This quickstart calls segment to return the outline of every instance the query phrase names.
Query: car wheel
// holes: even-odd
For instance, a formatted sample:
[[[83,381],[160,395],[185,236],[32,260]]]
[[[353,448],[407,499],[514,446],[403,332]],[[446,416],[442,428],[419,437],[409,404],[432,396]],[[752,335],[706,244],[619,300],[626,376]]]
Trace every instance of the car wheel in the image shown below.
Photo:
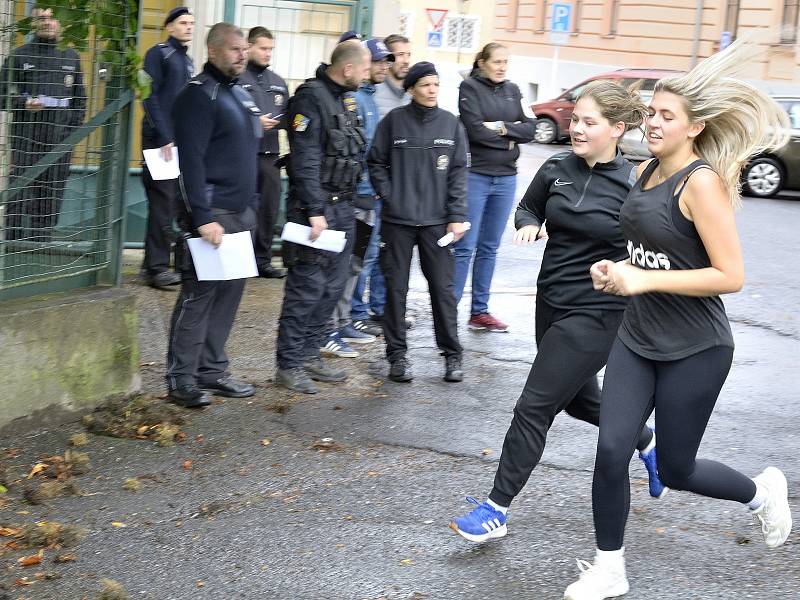
[[[556,140],[558,132],[555,122],[548,118],[539,118],[536,122],[534,141],[541,144],[549,144]]]
[[[745,167],[742,174],[744,192],[749,195],[766,198],[771,197],[778,193],[784,186],[785,175],[781,166],[776,160],[766,157],[762,157],[754,160]]]

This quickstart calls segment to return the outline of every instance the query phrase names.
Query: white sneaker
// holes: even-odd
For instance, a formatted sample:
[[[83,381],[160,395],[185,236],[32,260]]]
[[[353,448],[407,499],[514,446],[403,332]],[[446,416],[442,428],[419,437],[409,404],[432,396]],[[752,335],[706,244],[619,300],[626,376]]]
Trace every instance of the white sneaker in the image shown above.
[[[775,467],[768,467],[760,474],[754,477],[754,481],[766,488],[768,492],[765,502],[757,509],[750,511],[756,522],[760,526],[766,545],[771,548],[776,548],[782,545],[787,539],[792,527],[792,519],[788,499],[787,481],[783,473]]]
[[[625,595],[629,590],[629,585],[626,576],[624,558],[617,561],[608,561],[592,564],[582,560],[577,560],[578,566],[581,571],[579,579],[568,586],[564,593],[564,600],[600,600]]]

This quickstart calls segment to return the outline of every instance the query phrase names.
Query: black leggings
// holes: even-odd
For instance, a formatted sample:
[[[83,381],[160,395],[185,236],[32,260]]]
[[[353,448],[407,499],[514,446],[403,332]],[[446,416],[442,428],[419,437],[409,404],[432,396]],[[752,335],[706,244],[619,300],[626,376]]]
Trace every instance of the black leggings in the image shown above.
[[[623,545],[624,531],[630,505],[629,464],[641,428],[655,408],[658,439],[657,467],[662,484],[674,489],[691,491],[704,496],[747,503],[755,496],[756,486],[750,478],[718,462],[695,458],[699,445],[732,361],[733,348],[717,346],[680,360],[670,361],[656,361],[643,358],[630,350],[617,337],[608,360],[602,394],[599,437],[593,483],[593,512],[598,549],[605,551],[620,549]]]
[[[535,325],[538,351],[524,387],[515,407],[513,419],[506,435],[490,498],[490,500],[507,507],[524,486],[541,458],[549,429],[556,415],[562,411],[579,420],[598,426],[600,413],[600,392],[596,374],[605,364],[622,317],[622,310],[559,310],[537,297]],[[653,437],[644,424],[639,431],[637,447],[643,450]]]

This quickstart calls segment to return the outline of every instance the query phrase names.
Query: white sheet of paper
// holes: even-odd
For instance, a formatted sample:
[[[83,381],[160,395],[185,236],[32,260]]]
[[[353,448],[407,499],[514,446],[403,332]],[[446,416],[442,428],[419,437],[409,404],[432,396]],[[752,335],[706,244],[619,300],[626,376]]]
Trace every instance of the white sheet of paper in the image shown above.
[[[253,277],[258,275],[251,235],[249,231],[230,234],[224,234],[222,242],[218,248],[201,238],[189,238],[188,243],[198,280],[204,281],[219,280],[229,280]]]
[[[310,240],[311,227],[292,222],[287,222],[284,227],[281,237],[282,240],[288,241],[312,247],[318,249],[338,253],[342,252],[346,244],[346,239],[345,232],[341,231],[325,229],[315,241]]]
[[[155,180],[166,180],[178,178],[180,174],[178,158],[178,147],[172,147],[172,158],[169,162],[162,160],[160,148],[150,149],[143,150],[144,159],[152,177]]]

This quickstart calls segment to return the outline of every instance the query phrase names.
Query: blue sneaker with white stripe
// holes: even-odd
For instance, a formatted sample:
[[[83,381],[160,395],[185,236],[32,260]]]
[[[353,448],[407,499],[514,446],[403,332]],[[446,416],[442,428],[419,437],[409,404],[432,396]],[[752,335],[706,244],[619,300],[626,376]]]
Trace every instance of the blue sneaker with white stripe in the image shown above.
[[[661,499],[670,489],[663,485],[659,478],[657,468],[656,447],[653,447],[646,455],[639,451],[639,457],[642,461],[647,469],[649,481],[649,493],[654,498]],[[654,436],[656,431],[651,428]]]
[[[474,498],[467,495],[466,500],[478,506],[463,517],[456,518],[448,525],[451,529],[466,539],[473,542],[482,542],[490,539],[502,537],[507,534],[506,515],[493,507],[487,502],[480,503]]]

